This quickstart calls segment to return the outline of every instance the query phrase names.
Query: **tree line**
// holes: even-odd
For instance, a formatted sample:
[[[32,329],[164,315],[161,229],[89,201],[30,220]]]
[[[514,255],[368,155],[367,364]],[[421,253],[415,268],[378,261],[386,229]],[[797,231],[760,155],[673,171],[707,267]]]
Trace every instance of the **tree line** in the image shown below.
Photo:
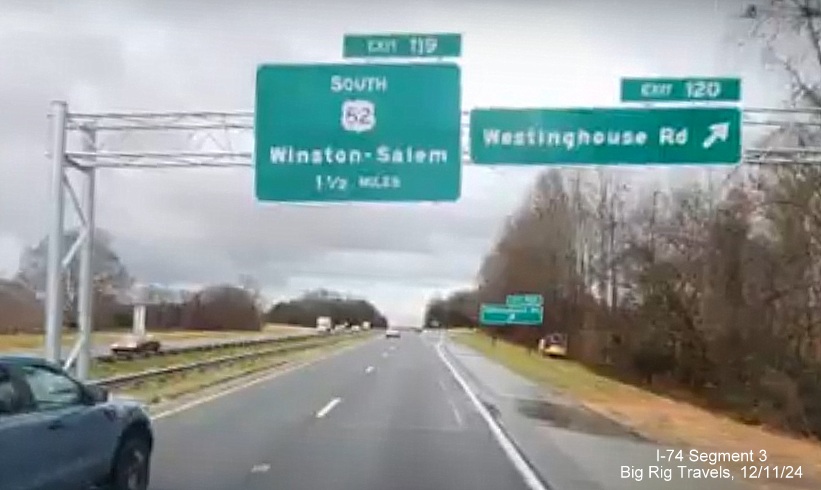
[[[266,322],[314,327],[319,316],[329,316],[335,324],[345,323],[352,325],[369,321],[374,328],[387,328],[387,319],[369,301],[322,289],[306,292],[300,297],[270,304],[264,300],[259,282],[249,274],[240,275],[236,283],[211,285],[192,291],[152,285],[135,288],[135,281],[113,246],[113,236],[103,230],[96,230],[92,257],[94,330],[127,329],[133,324],[133,306],[137,301],[146,304],[146,327],[150,330],[188,329],[195,330],[261,330]],[[0,280],[0,333],[42,332],[44,324],[43,303],[46,280],[47,239],[23,251],[18,272],[12,280]],[[78,265],[76,259],[68,267],[63,279],[64,326],[69,330],[77,328]],[[70,230],[65,237],[65,243],[73,243],[79,234],[79,230]]]
[[[571,357],[616,376],[685,389],[710,402],[742,414],[745,419],[767,422],[821,435],[821,169],[812,166],[784,165],[731,176],[716,197],[696,185],[667,192],[656,189],[629,209],[623,199],[637,189],[617,183],[617,173],[599,172],[600,186],[582,186],[592,180],[583,170],[570,179],[560,170],[547,171],[537,182],[531,195],[505,226],[504,233],[482,263],[475,289],[457,292],[428,304],[427,326],[477,326],[480,303],[503,303],[509,293],[540,293],[545,299],[545,320],[540,327],[519,326],[493,327],[492,333],[514,342],[533,345],[548,332],[568,333]]]
[[[774,164],[746,162],[729,172],[714,171],[707,183],[650,188],[634,184],[617,170],[551,170],[542,174],[523,203],[504,226],[503,232],[478,271],[477,287],[432,300],[427,309],[427,319],[448,325],[478,326],[478,304],[504,302],[507,293],[541,293],[545,299],[545,321],[540,327],[494,327],[493,333],[512,342],[531,344],[550,331],[568,333],[570,357],[607,374],[677,392],[684,390],[703,403],[723,408],[750,423],[765,423],[821,437],[821,168],[809,158],[821,145],[821,120],[817,113],[778,128],[756,141],[757,146],[795,148]],[[821,19],[807,8],[813,1],[771,2],[768,8],[754,12],[767,40],[766,51],[780,61],[793,85],[791,107],[821,109],[821,92],[813,82],[821,69]],[[793,53],[798,45],[804,48],[799,59],[782,54],[789,35]]]
[[[297,299],[280,302],[276,304],[265,314],[266,322],[316,327],[317,317],[328,317],[334,325],[344,324],[351,325],[361,325],[365,322],[369,322],[372,328],[386,329],[388,325],[386,317],[369,302],[363,299],[346,297],[338,293],[322,289],[306,293]]]

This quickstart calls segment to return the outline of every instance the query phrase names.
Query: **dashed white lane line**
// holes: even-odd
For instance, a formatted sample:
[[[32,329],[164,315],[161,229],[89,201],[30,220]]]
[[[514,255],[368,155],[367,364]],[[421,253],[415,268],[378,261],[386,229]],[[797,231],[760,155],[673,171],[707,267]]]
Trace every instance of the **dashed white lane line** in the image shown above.
[[[443,380],[439,378],[438,383],[443,392],[446,399],[452,411],[457,423],[460,428],[464,427],[464,423],[460,413],[455,403],[448,392],[448,391]]]
[[[464,427],[464,424],[460,413],[457,408],[455,403],[452,399],[448,398],[447,400],[451,408],[455,418],[459,427]]]
[[[383,352],[382,355],[383,358],[387,358],[389,355],[389,353],[387,352]]]
[[[324,418],[335,406],[341,402],[341,398],[334,398],[315,414],[317,418]]]
[[[169,417],[207,403],[227,396],[231,394],[251,387],[258,384],[273,380],[299,370],[332,358],[353,349],[364,345],[368,345],[368,342],[361,344],[356,344],[342,348],[326,356],[317,358],[309,361],[293,365],[289,368],[281,370],[253,379],[243,384],[225,389],[219,392],[201,397],[162,412],[151,415],[151,420],[157,420]]]
[[[252,473],[262,473],[266,472],[270,470],[270,465],[268,464],[257,464],[252,467],[251,472]]]
[[[365,373],[368,374],[374,371],[374,367],[373,366],[369,366],[365,369]]]

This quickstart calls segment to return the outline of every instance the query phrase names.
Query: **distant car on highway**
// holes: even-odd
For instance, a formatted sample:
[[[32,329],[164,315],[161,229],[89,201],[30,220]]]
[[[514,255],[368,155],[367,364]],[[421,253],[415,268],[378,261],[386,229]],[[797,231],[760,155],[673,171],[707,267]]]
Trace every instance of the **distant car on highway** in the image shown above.
[[[400,338],[401,334],[399,330],[397,329],[392,329],[390,328],[386,330],[385,335],[386,338]]]
[[[321,334],[327,334],[332,333],[333,327],[332,321],[330,317],[318,317],[316,323],[317,331]]]
[[[539,346],[539,350],[546,356],[554,358],[566,358],[567,354],[568,342],[567,335],[562,333],[553,333],[540,340]]]
[[[150,461],[154,441],[150,418],[137,402],[113,399],[104,388],[79,382],[55,365],[35,356],[0,356],[0,464],[1,488],[25,490],[82,490],[92,487],[108,488],[112,490],[147,490],[149,481]]]

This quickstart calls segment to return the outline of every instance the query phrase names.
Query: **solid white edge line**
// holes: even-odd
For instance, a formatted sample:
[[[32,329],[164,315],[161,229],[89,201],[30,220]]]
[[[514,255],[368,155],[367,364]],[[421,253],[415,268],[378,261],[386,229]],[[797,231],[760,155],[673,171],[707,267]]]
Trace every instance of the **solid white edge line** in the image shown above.
[[[236,392],[290,373],[341,354],[351,349],[367,344],[367,342],[363,344],[357,344],[343,348],[328,355],[295,365],[252,380],[246,383],[200,398],[195,399],[191,401],[157,414],[149,416],[152,421],[162,419],[190,409],[200,405],[223,397]]]
[[[324,418],[335,406],[341,402],[341,398],[334,398],[315,414],[317,418]]]
[[[547,490],[547,489],[525,460],[508,436],[504,433],[499,425],[492,417],[487,409],[481,402],[462,376],[447,358],[442,350],[442,339],[435,347],[440,358],[448,368],[451,373],[470,399],[490,429],[495,438],[508,458],[523,478],[527,486],[532,490]]]

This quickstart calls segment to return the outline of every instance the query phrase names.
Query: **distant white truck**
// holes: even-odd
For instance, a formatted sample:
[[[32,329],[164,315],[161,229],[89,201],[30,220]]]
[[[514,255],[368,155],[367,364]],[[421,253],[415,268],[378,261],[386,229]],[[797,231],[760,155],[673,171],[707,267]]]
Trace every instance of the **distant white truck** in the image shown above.
[[[318,333],[331,333],[333,326],[332,321],[330,317],[323,316],[317,318],[316,326]]]

